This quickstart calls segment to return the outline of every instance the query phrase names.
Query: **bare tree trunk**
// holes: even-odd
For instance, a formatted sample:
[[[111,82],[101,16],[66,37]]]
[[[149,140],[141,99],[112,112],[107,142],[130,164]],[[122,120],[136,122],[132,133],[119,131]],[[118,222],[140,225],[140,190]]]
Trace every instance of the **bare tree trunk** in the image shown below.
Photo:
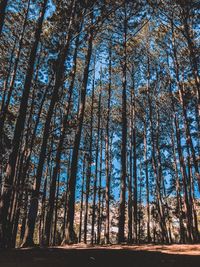
[[[132,130],[133,127],[132,122],[132,103],[130,106],[130,120],[129,118],[130,127],[129,125],[130,130],[129,135],[130,142],[129,161],[129,171],[128,188],[128,242],[131,244],[133,240],[133,163],[132,165],[133,157],[133,149]]]
[[[85,175],[85,169],[86,161],[85,156],[84,154],[83,164],[82,179],[81,194],[80,212],[79,228],[79,237],[78,239],[79,243],[81,242],[82,238],[82,221],[83,207],[84,191]]]
[[[52,244],[53,246],[58,245],[60,245],[60,240],[57,240],[56,233],[57,235],[57,230],[58,214],[58,201],[59,197],[60,181],[60,170],[58,174],[57,185],[57,189],[55,202],[55,206],[54,217],[55,215],[54,222],[53,235],[52,240]]]
[[[25,195],[24,202],[23,211],[23,215],[21,227],[20,232],[20,245],[22,244],[24,237],[26,224],[27,218],[28,202],[28,190],[26,190]]]
[[[109,140],[110,136],[109,137],[110,125],[110,113],[111,93],[111,79],[112,71],[111,67],[112,61],[112,53],[111,48],[112,50],[112,45],[110,42],[109,47],[109,76],[108,93],[107,106],[106,125],[105,147],[105,154],[106,160],[105,158],[106,164],[105,162],[106,174],[106,215],[105,234],[105,243],[108,244],[110,243],[110,170],[109,165],[110,157],[109,152],[110,144]]]
[[[70,154],[71,150],[69,153],[69,158],[67,164],[67,172],[66,187],[65,195],[64,208],[64,218],[63,222],[62,237],[62,241],[64,238],[65,234],[66,222],[67,210],[68,196],[68,192],[69,184],[68,182],[70,174],[71,157],[71,152]]]
[[[99,175],[98,192],[98,213],[97,218],[98,216],[97,223],[97,244],[100,244],[101,238],[101,207],[102,191],[102,168],[103,162],[102,164],[103,158],[103,131],[101,128],[100,135],[100,158]]]
[[[194,180],[192,172],[192,168],[190,166],[190,173],[191,171],[190,175],[191,181],[190,179],[191,189],[191,194],[190,198],[191,196],[192,208],[193,213],[194,227],[195,232],[194,235],[197,243],[198,241],[199,243],[200,237],[198,226],[197,208],[196,205],[195,190],[194,185]]]
[[[92,221],[91,238],[91,242],[93,245],[94,241],[94,234],[95,216],[96,203],[97,187],[98,170],[99,162],[99,147],[100,135],[101,117],[101,90],[99,94],[98,105],[98,116],[97,129],[97,133],[96,150],[95,168],[95,172],[94,189],[93,202],[92,217]]]
[[[122,136],[121,157],[121,181],[120,200],[119,213],[118,234],[118,243],[121,243],[125,241],[125,201],[126,195],[125,197],[126,187],[126,181],[127,175],[126,164],[127,156],[126,158],[127,151],[126,153],[127,145],[127,110],[126,89],[127,81],[126,77],[127,65],[127,53],[126,49],[127,43],[126,45],[127,39],[127,23],[126,8],[126,4],[124,1],[124,16],[125,14],[124,23],[124,29],[123,58],[123,65],[122,70],[123,74],[122,81],[122,130]]]
[[[137,160],[136,141],[136,108],[135,91],[134,78],[133,76],[133,81],[132,96],[132,103],[133,107],[132,112],[132,121],[133,126],[132,133],[133,153],[133,176],[134,180],[133,197],[133,207],[134,225],[134,235],[135,241],[137,244],[138,238],[138,225],[137,227],[138,221],[138,203],[137,205],[138,199],[138,193],[137,168]]]
[[[145,115],[144,130],[144,161],[145,167],[146,185],[146,198],[147,218],[147,240],[149,244],[151,242],[150,225],[150,209],[149,192],[149,178],[148,163],[147,154],[148,156],[147,147],[147,122],[146,117]]]
[[[139,183],[139,190],[138,194],[139,192],[138,196],[139,195],[138,199],[139,197],[138,202],[139,202],[138,205],[139,203],[138,208],[138,234],[137,241],[140,245],[141,241],[141,221],[142,217],[141,219],[142,207],[142,186],[143,188],[142,181],[142,168],[141,161],[139,165],[140,167],[140,172],[139,176],[140,174]]]
[[[89,138],[89,142],[88,161],[88,166],[86,178],[86,196],[85,207],[84,226],[84,243],[87,243],[88,223],[88,212],[89,208],[88,204],[90,195],[90,191],[91,177],[92,173],[91,170],[93,158],[92,152],[93,138],[93,130],[94,112],[94,100],[95,74],[96,73],[94,73],[92,91],[92,97],[91,101],[92,101],[91,105],[90,116],[90,122],[89,126],[90,130]],[[94,72],[95,72],[95,61],[94,63]]]
[[[71,167],[71,171],[69,179],[69,194],[67,210],[67,222],[65,234],[65,238],[63,242],[64,243],[73,243],[77,241],[77,239],[76,235],[74,231],[74,222],[75,202],[76,180],[78,164],[78,159],[79,149],[81,138],[83,123],[85,107],[85,103],[86,97],[87,87],[89,72],[90,61],[92,53],[93,35],[93,30],[91,26],[90,28],[88,38],[88,46],[83,76],[83,81],[81,89],[81,101],[79,109],[78,118],[78,124],[77,129],[75,134],[74,147],[72,156]]]
[[[45,213],[46,203],[47,187],[47,183],[48,167],[49,169],[48,165],[49,165],[47,162],[47,167],[45,177],[43,191],[41,206],[41,212],[39,228],[40,241],[40,245],[43,245],[44,241],[43,243],[44,231],[44,227],[45,223],[44,225]]]

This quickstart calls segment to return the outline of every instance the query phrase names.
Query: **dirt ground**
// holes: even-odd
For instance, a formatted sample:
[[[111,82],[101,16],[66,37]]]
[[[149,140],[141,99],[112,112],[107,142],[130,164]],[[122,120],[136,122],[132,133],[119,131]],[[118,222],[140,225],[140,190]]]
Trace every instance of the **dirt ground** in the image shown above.
[[[200,267],[200,245],[177,245],[163,246],[159,245],[155,246],[151,245],[131,246],[120,246],[96,247],[75,245],[73,246],[46,248],[22,249],[0,250],[0,267],[74,267],[79,266],[88,267],[92,266],[101,267],[132,267],[130,266],[137,267],[180,267]]]

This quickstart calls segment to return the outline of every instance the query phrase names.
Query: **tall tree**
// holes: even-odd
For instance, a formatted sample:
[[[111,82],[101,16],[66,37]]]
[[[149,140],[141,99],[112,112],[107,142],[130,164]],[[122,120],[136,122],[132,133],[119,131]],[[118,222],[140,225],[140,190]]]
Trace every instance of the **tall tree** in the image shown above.
[[[126,163],[127,157],[127,98],[126,94],[127,86],[127,76],[126,78],[127,72],[127,17],[126,2],[125,0],[123,10],[124,8],[124,17],[123,46],[123,55],[122,76],[122,135],[121,156],[121,187],[120,196],[119,217],[119,223],[118,238],[118,242],[120,243],[125,241],[125,205],[126,191],[127,165],[127,161]]]

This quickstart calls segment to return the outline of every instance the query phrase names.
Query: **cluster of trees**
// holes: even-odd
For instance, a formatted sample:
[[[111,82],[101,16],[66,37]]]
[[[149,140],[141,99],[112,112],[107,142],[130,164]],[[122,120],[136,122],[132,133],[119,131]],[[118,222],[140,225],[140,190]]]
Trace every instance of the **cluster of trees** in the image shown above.
[[[165,243],[180,242],[199,242],[199,207],[200,175],[199,171],[200,127],[199,117],[200,113],[199,36],[200,2],[193,0],[138,0],[134,1],[122,0],[60,0],[1,0],[0,9],[0,52],[1,56],[0,77],[0,247],[31,246],[38,242],[42,245],[68,244],[77,242],[110,244],[113,233],[117,243],[161,242]]]

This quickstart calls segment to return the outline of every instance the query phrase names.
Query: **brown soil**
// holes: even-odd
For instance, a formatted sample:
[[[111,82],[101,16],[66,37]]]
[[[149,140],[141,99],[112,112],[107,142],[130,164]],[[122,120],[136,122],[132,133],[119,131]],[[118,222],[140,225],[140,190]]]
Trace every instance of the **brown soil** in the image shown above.
[[[148,266],[159,267],[200,267],[200,245],[169,245],[171,246],[159,245],[154,246],[152,245],[130,246],[115,246],[95,247],[75,245],[73,246],[51,248],[18,249],[8,250],[0,250],[0,267],[74,267],[78,266],[83,267],[88,267],[92,266],[97,267],[133,267],[144,267]]]

